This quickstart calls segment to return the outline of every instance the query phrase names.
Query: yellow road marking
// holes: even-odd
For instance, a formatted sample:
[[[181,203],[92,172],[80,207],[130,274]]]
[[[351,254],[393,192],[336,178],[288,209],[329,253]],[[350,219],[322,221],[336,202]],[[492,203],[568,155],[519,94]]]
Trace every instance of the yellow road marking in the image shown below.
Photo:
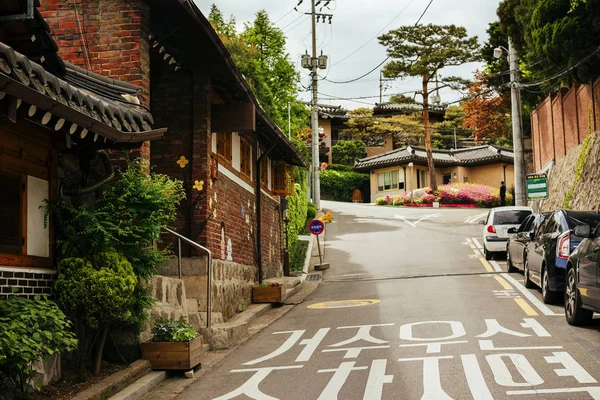
[[[331,309],[348,308],[366,306],[380,303],[381,300],[375,299],[362,299],[360,300],[348,300],[334,301],[324,302],[310,305],[306,308],[313,309]]]
[[[487,260],[485,258],[481,257],[479,259],[485,268],[488,272],[494,272],[494,270]]]
[[[473,243],[471,239],[472,238],[468,238],[466,239],[468,244],[471,248],[471,249],[475,250],[476,248],[476,247]]]
[[[501,285],[505,290],[512,290],[513,288],[506,280],[499,276],[494,276],[494,277]]]
[[[514,299],[515,301],[523,310],[528,316],[536,316],[539,314],[523,299]]]
[[[479,250],[475,249],[473,250],[475,254],[479,257],[483,256],[482,255],[482,254]]]

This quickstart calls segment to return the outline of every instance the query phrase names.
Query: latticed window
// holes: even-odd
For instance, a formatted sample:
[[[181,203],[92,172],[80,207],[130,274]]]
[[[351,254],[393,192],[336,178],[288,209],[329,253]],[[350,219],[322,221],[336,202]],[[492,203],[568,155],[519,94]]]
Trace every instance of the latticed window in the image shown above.
[[[273,167],[272,174],[272,190],[276,195],[285,196],[290,196],[294,194],[294,169],[292,165],[288,165],[283,162],[276,162]]]
[[[20,254],[22,249],[22,188],[21,175],[5,171],[0,171],[0,186],[1,190],[0,195],[0,251],[9,253]]]
[[[252,152],[252,146],[250,140],[242,136],[240,143],[240,170],[242,174],[251,179],[251,174]]]
[[[231,163],[232,157],[232,139],[231,132],[218,132],[217,135],[217,154],[223,159]]]

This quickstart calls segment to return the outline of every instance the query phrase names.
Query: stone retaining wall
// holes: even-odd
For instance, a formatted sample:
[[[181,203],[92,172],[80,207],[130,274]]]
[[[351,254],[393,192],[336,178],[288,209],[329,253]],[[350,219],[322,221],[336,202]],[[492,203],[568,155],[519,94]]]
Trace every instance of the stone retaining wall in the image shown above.
[[[540,211],[550,211],[564,207],[565,200],[565,196],[572,186],[572,199],[570,203],[570,208],[576,210],[600,210],[600,132],[596,132],[591,139],[591,146],[579,181],[575,182],[575,172],[581,151],[582,145],[577,146],[568,151],[566,156],[558,161],[553,167],[549,179],[549,199],[540,203]]]

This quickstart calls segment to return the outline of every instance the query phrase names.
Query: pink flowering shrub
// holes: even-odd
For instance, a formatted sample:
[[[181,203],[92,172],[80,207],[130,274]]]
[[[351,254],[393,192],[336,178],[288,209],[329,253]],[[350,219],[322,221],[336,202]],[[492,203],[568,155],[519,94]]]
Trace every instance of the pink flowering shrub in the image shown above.
[[[465,184],[455,184],[443,185],[438,188],[438,199],[441,204],[475,204],[480,207],[495,207],[500,205],[499,189],[484,185],[480,185],[464,183]],[[509,204],[513,197],[507,192],[506,200]]]

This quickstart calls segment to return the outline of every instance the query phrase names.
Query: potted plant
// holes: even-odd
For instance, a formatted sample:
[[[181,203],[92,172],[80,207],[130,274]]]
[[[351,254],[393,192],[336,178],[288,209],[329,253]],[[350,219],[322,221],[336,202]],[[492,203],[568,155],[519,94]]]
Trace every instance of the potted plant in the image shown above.
[[[200,364],[200,358],[203,352],[203,340],[183,316],[177,320],[172,318],[168,319],[160,317],[155,320],[152,331],[153,337],[152,341],[141,344],[142,348],[142,358],[150,361],[152,369],[185,370],[189,370]]]
[[[284,287],[277,282],[271,282],[263,281],[260,285],[253,287],[252,292],[253,303],[279,303],[283,301],[284,297]]]

